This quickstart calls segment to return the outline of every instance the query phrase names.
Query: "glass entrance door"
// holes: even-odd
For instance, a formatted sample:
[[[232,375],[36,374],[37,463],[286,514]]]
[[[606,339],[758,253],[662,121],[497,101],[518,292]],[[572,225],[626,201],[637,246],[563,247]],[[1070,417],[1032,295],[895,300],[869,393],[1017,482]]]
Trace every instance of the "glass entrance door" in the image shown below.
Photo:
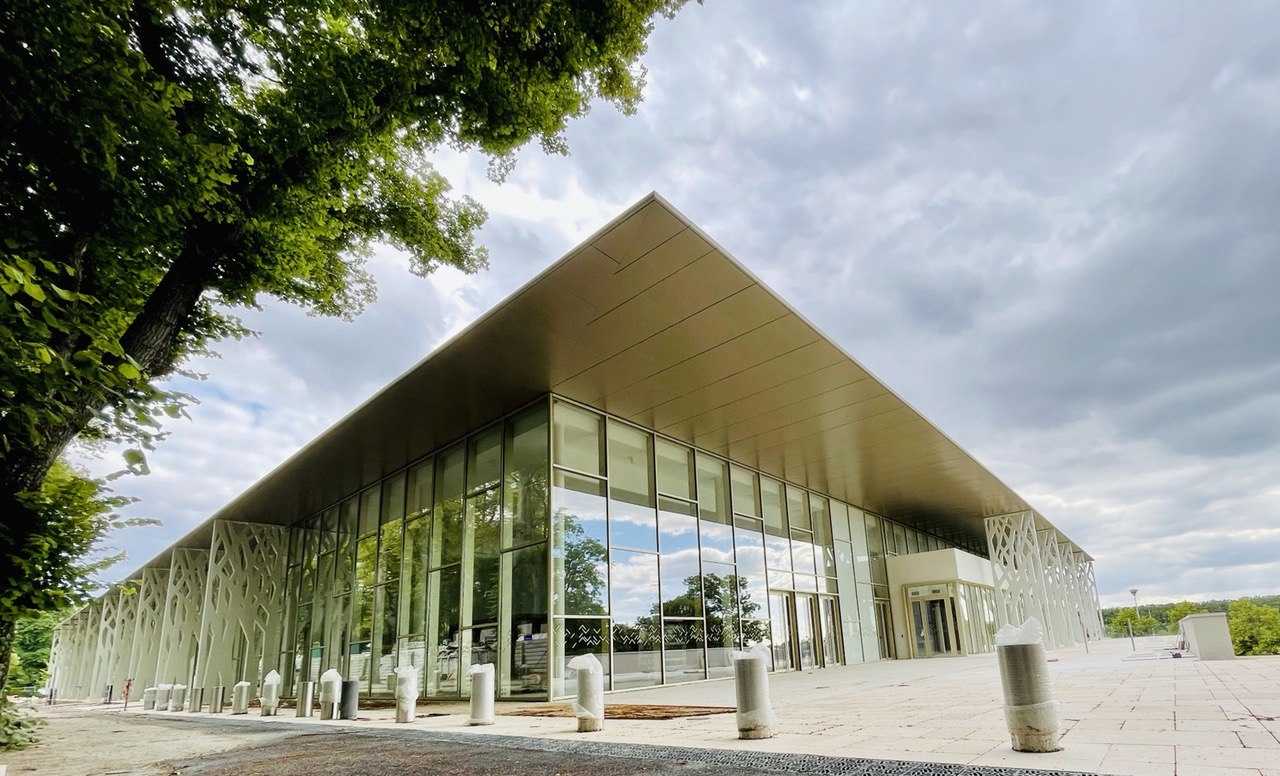
[[[915,639],[915,651],[917,657],[929,657],[956,654],[960,654],[950,596],[923,600],[911,600],[911,617]]]
[[[771,591],[769,595],[772,638],[772,649],[775,672],[795,669],[793,626],[794,621],[793,610],[794,604],[791,593]]]
[[[795,636],[798,649],[799,666],[802,670],[817,667],[819,659],[817,601],[816,596],[804,594],[796,594],[796,625]]]

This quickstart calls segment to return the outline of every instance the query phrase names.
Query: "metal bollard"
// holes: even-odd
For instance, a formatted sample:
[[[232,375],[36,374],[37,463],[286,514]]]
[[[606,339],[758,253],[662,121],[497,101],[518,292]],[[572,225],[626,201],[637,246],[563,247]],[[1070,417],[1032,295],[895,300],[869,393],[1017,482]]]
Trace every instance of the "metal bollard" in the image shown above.
[[[469,672],[471,681],[470,714],[468,725],[476,726],[494,724],[494,665],[489,663],[470,666]]]
[[[233,686],[232,711],[232,715],[243,715],[248,713],[250,684],[246,681],[242,680]]]
[[[344,680],[341,685],[340,700],[340,718],[347,720],[356,720],[358,712],[359,690],[359,680]]]
[[[1062,750],[1058,742],[1059,726],[1056,702],[1052,699],[1047,662],[1042,641],[1043,628],[1037,620],[1030,619],[1019,628],[1007,625],[996,634],[998,660],[1005,703],[1005,716],[1014,750],[1024,752],[1053,752]]]
[[[300,683],[297,700],[296,717],[306,717],[311,716],[314,703],[315,682],[310,681]]]
[[[320,719],[325,720],[330,720],[338,717],[338,706],[341,700],[342,680],[341,674],[335,669],[329,669],[320,676]]]
[[[151,711],[155,709],[156,705],[156,700],[158,689],[155,687],[144,688],[143,703],[144,711]]]
[[[174,684],[169,697],[168,711],[175,712],[184,710],[185,706],[187,686],[180,684]]]
[[[737,707],[736,719],[740,739],[747,740],[766,739],[775,736],[776,718],[771,706],[768,683],[768,666],[769,656],[766,649],[758,648],[750,652],[737,652],[733,653]]]
[[[282,678],[277,671],[272,670],[263,678],[262,694],[260,698],[261,709],[260,716],[275,716],[278,710]]]
[[[105,705],[111,704],[113,700],[114,685],[109,684],[104,687],[102,702]]]
[[[578,722],[578,732],[595,732],[603,729],[604,709],[603,686],[603,667],[593,653],[573,657],[567,664],[567,668],[575,670],[577,683],[577,698],[573,705],[574,712]]]
[[[394,669],[395,677],[396,723],[408,723],[413,721],[416,710],[416,706],[418,695],[418,673],[416,668],[412,666],[400,666]]]
[[[209,713],[222,713],[225,696],[225,689],[223,685],[218,685],[211,688]]]
[[[189,695],[188,711],[192,713],[198,713],[202,710],[204,695],[204,688],[191,687]]]

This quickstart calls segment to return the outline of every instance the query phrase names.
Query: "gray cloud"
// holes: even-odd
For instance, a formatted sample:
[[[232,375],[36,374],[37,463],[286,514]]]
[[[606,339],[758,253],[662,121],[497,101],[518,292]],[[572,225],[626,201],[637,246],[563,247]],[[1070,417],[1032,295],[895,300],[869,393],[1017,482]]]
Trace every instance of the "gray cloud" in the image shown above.
[[[442,170],[493,213],[482,237],[493,254],[492,270],[475,278],[412,279],[389,253],[375,261],[381,299],[357,324],[317,320],[274,305],[251,319],[264,338],[231,346],[197,392],[205,402],[153,459],[157,475],[125,484],[152,508],[183,516],[137,542],[157,549],[213,509],[644,193],[655,188],[1096,556],[1103,600],[1122,602],[1130,585],[1169,598],[1277,589],[1276,535],[1255,532],[1280,526],[1280,493],[1274,473],[1280,439],[1280,157],[1280,51],[1273,45],[1280,9],[1264,4],[1037,4],[753,3],[689,6],[674,22],[659,21],[647,58],[650,87],[637,116],[623,117],[603,105],[569,127],[570,158],[546,157],[527,149],[507,184],[498,188],[483,178],[484,161],[442,154]]]

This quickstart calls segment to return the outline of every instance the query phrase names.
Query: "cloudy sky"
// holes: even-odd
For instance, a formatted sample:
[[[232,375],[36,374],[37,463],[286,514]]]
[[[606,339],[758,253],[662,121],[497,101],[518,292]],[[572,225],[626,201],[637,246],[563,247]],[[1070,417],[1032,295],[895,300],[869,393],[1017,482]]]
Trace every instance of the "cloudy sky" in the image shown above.
[[[624,117],[604,105],[570,127],[568,158],[529,149],[504,185],[487,181],[484,158],[442,154],[437,166],[492,214],[481,237],[492,253],[491,269],[473,278],[450,272],[417,280],[390,248],[374,258],[381,298],[355,323],[313,318],[280,304],[245,316],[261,337],[221,347],[221,360],[197,363],[207,381],[175,383],[200,399],[151,458],[152,475],[118,481],[116,489],[141,498],[131,513],[163,518],[164,527],[131,530],[115,537],[131,558],[116,569],[122,575],[152,556],[645,193],[655,189],[1095,556],[1103,604],[1124,603],[1132,586],[1146,599],[1211,598],[1280,591],[1280,45],[1280,5],[1261,3],[792,3],[709,0],[657,25],[647,57],[649,84],[639,115]],[[119,457],[107,452],[90,465],[99,474],[119,468]]]

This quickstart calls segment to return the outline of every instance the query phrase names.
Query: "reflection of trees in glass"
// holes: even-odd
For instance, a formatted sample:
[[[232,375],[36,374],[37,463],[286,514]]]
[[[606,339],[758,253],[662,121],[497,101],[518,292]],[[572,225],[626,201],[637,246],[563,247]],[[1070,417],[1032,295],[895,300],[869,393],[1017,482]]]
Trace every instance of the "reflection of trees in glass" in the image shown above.
[[[547,466],[545,450],[540,455],[525,463],[513,462],[505,478],[505,507],[507,527],[503,530],[507,540],[505,546],[517,546],[546,538],[549,522],[547,518],[549,501]]]
[[[471,623],[476,624],[494,622],[498,619],[500,586],[500,558],[499,554],[501,491],[497,487],[469,497],[467,515],[473,535],[474,563],[472,578],[472,596]]]
[[[716,646],[736,646],[741,643],[754,644],[768,639],[768,622],[761,619],[765,614],[760,603],[752,600],[746,578],[739,575],[714,573],[688,576],[684,580],[685,590],[675,596],[664,596],[663,601],[653,607],[651,616],[637,619],[637,628],[656,629],[658,614],[665,613],[667,617],[682,616],[680,612],[697,612],[699,602],[703,603],[703,609],[708,632],[733,634],[733,644],[720,644]]]
[[[603,576],[607,554],[606,546],[595,537],[589,536],[577,517],[563,509],[557,509],[555,515],[556,522],[560,529],[560,544],[558,548],[564,597],[564,612],[568,614],[589,615],[608,615],[604,603],[606,582]]]

